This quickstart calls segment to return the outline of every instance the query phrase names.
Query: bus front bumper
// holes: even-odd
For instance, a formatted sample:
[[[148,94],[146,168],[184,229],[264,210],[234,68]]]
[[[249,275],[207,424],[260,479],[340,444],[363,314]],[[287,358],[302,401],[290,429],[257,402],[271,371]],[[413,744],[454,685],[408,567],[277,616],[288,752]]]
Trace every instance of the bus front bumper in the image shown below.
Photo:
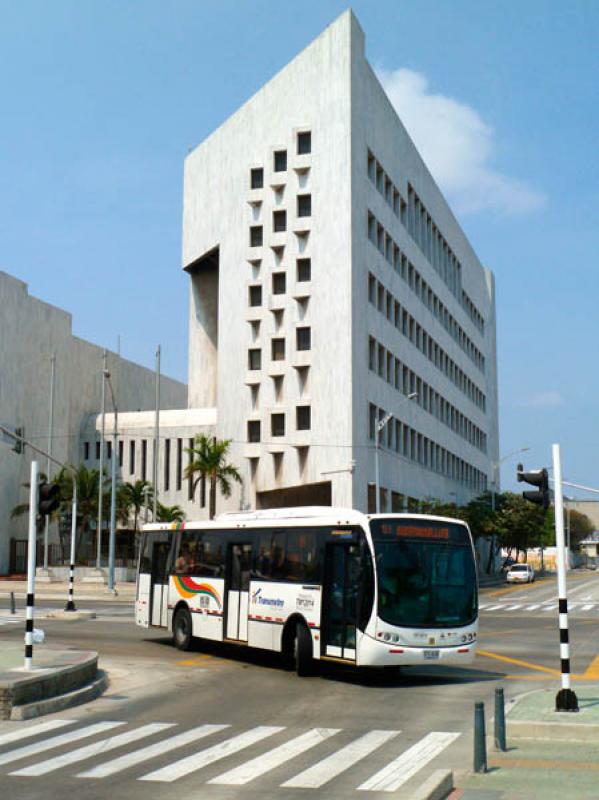
[[[462,666],[472,663],[476,654],[476,640],[466,643],[448,647],[414,647],[388,642],[378,641],[365,634],[360,641],[359,650],[359,663],[363,666],[433,666],[437,664]]]

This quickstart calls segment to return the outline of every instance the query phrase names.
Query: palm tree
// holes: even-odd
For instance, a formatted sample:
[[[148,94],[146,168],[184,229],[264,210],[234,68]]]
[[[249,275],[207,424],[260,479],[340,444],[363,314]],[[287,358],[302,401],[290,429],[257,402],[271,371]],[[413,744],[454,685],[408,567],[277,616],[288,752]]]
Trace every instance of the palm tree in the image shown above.
[[[29,502],[18,504],[11,510],[11,518],[17,518],[29,513]],[[44,520],[42,516],[36,513],[36,532],[39,537],[44,528]],[[40,472],[39,475],[39,483],[45,483],[48,481],[46,473]],[[30,482],[26,482],[22,484],[22,488],[30,489]],[[54,512],[50,517],[55,518],[58,512]]]
[[[136,537],[138,533],[138,521],[139,515],[146,502],[151,503],[154,492],[152,485],[148,481],[139,479],[133,483],[125,482],[119,487],[120,503],[122,508],[127,509],[126,514],[133,510],[134,517],[134,529]]]
[[[226,462],[231,440],[221,440],[199,433],[195,438],[194,447],[186,449],[192,460],[185,469],[185,478],[192,478],[197,475],[192,484],[192,498],[199,481],[203,478],[208,479],[210,483],[210,490],[209,509],[210,519],[214,518],[216,511],[216,491],[218,485],[224,497],[229,497],[231,493],[231,480],[242,483],[242,479],[237,467]]]
[[[92,520],[98,525],[98,495],[100,484],[100,472],[96,469],[88,469],[82,464],[76,471],[77,511],[77,526],[78,534],[76,540],[76,554],[84,538],[89,533]],[[59,513],[68,515],[71,511],[73,489],[72,471],[63,467],[54,478],[54,482],[59,485],[61,502]],[[110,479],[104,474],[102,478],[103,492],[107,498],[110,485]]]
[[[157,505],[157,521],[162,522],[168,522],[183,521],[185,518],[185,514],[182,508],[178,505],[166,506],[158,502]]]

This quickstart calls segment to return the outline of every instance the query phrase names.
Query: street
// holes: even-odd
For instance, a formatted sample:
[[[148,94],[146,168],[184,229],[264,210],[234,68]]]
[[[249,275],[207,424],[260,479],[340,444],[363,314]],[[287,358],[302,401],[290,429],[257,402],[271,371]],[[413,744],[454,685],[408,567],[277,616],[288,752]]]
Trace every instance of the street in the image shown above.
[[[239,647],[205,644],[186,654],[176,650],[164,630],[143,630],[133,625],[131,604],[120,601],[85,602],[85,607],[97,612],[97,619],[73,622],[40,620],[47,642],[100,651],[100,666],[111,674],[111,688],[97,701],[34,721],[0,724],[0,782],[15,800],[62,798],[66,792],[84,789],[88,798],[164,798],[173,784],[187,795],[212,799],[269,796],[284,799],[311,792],[315,797],[343,798],[368,791],[371,796],[411,796],[434,769],[471,770],[473,701],[485,700],[489,728],[495,687],[503,685],[508,699],[529,690],[559,684],[556,587],[554,578],[523,586],[490,588],[481,592],[480,653],[471,669],[408,668],[399,677],[369,670],[349,670],[323,663],[316,677],[303,679],[283,670],[276,655]],[[596,638],[599,625],[599,576],[588,572],[569,575],[573,681],[598,679]],[[0,622],[0,641],[21,639],[22,627]],[[16,739],[14,732],[31,729],[31,736]],[[51,602],[40,601],[40,613]]]

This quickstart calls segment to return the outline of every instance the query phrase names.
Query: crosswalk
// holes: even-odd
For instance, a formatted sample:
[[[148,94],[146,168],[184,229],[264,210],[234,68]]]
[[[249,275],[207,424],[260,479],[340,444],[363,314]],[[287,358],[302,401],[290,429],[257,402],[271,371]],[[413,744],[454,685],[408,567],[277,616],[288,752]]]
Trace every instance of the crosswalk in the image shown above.
[[[83,720],[54,719],[15,728],[12,724],[0,729],[0,770],[9,778],[40,778],[61,771],[70,779],[102,779],[120,775],[126,780],[168,784],[191,778],[195,784],[240,787],[267,779],[274,780],[283,789],[313,789],[318,793],[342,777],[358,792],[395,792],[415,776],[426,768],[461,735],[457,732],[429,732],[417,741],[405,742],[400,730],[347,731],[341,728],[315,728],[299,731],[278,725],[261,725],[238,731],[230,724],[202,724],[183,731],[174,722],[153,722],[137,725],[125,721],[104,720],[85,725]],[[201,774],[206,768],[223,761],[222,771]],[[253,751],[249,760],[243,753],[247,750]]]
[[[479,611],[484,612],[495,612],[499,613],[506,612],[524,613],[533,612],[541,614],[551,612],[555,613],[558,608],[558,604],[557,599],[534,603],[526,602],[514,602],[515,598],[513,598],[509,601],[505,600],[501,602],[494,603],[490,602],[479,604]],[[572,602],[568,601],[568,612],[574,616],[588,613],[591,617],[595,614],[599,615],[599,602],[590,602],[586,601]]]
[[[20,624],[24,626],[25,622],[24,620],[24,616],[18,614],[12,615],[9,613],[7,614],[0,614],[0,627],[4,626],[8,626],[16,624]]]

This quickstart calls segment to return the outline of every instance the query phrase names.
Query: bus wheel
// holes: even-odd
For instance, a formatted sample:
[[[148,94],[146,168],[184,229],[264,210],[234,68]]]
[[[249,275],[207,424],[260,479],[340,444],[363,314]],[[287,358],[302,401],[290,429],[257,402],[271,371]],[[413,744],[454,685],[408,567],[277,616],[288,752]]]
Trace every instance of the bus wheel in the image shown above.
[[[181,607],[176,611],[173,623],[173,635],[175,646],[179,649],[185,651],[189,650],[192,642],[192,621],[190,611],[185,607]]]
[[[295,634],[293,641],[293,659],[296,672],[298,676],[303,677],[308,676],[313,674],[314,668],[313,651],[312,638],[309,630],[303,623],[298,623],[296,627]]]

